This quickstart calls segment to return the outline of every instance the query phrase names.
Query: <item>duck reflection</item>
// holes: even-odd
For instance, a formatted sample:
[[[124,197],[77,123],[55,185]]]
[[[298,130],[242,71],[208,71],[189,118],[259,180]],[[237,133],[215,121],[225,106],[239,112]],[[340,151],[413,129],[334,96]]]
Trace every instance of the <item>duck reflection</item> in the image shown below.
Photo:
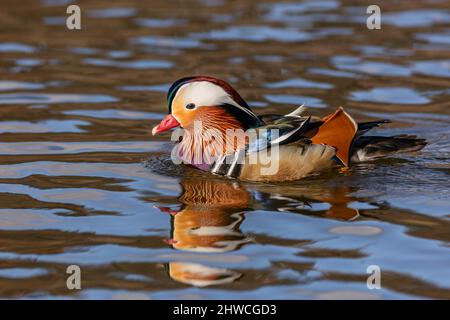
[[[236,250],[253,240],[241,232],[240,227],[244,219],[244,212],[261,208],[265,210],[298,212],[302,214],[319,215],[331,218],[349,220],[356,219],[359,215],[358,210],[348,206],[357,199],[349,195],[356,190],[343,186],[330,187],[318,186],[249,184],[220,178],[189,177],[181,181],[182,192],[178,199],[182,206],[179,210],[159,206],[160,210],[171,215],[171,237],[165,241],[176,250],[200,253],[222,253]],[[168,274],[175,281],[195,286],[202,286],[221,285],[234,282],[243,275],[239,272],[223,268],[217,268],[189,262],[170,262],[168,266]]]
[[[341,220],[349,221],[357,219],[360,215],[358,209],[351,205],[355,202],[360,202],[365,200],[352,195],[359,189],[354,187],[343,185],[312,184],[307,186],[303,185],[287,185],[269,186],[259,185],[254,187],[253,191],[256,197],[258,197],[258,202],[267,210],[285,211],[296,212],[307,215],[312,215]]]
[[[241,273],[233,270],[227,269],[215,268],[195,263],[176,262],[172,262],[168,264],[169,274],[172,279],[179,282],[199,287],[211,286],[212,285],[221,285],[233,282],[241,277]]]
[[[244,218],[244,211],[249,209],[251,198],[250,193],[238,183],[222,179],[199,179],[192,178],[181,181],[182,193],[178,199],[182,206],[180,210],[176,211],[166,208],[159,209],[172,215],[171,222],[171,238],[167,242],[175,249],[184,251],[195,252],[221,253],[235,250],[252,240],[241,232],[239,228]],[[231,283],[240,277],[241,273],[229,269],[215,268],[196,263],[170,262],[169,267],[169,274],[172,279],[184,283],[196,286],[205,286]]]
[[[172,224],[172,238],[170,242],[175,249],[194,252],[226,252],[238,249],[241,246],[250,240],[244,235],[243,235],[239,228],[244,218],[243,211],[249,209],[250,193],[237,183],[224,180],[183,180],[181,184],[183,191],[179,199],[183,206],[181,210],[173,213]]]

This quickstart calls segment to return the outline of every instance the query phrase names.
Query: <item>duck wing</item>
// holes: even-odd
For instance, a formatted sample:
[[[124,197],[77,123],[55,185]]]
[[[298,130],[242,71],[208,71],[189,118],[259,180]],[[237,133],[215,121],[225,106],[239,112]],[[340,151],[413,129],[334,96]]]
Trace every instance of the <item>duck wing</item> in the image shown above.
[[[242,149],[230,154],[224,155],[218,158],[212,167],[211,172],[217,174],[232,177],[237,177],[240,173],[246,156],[257,153],[263,150],[281,146],[294,144],[306,147],[311,144],[310,136],[312,131],[316,131],[318,127],[322,124],[321,120],[314,119],[310,116],[304,117],[292,113],[285,116],[273,116],[263,125],[256,128],[252,131],[248,130],[249,143]]]
[[[352,144],[350,152],[351,160],[355,162],[370,161],[385,157],[392,156],[399,153],[420,151],[427,143],[425,139],[421,139],[414,135],[377,136],[362,136],[371,129],[390,122],[392,121],[384,119],[385,120],[380,120],[358,123],[358,131]]]
[[[259,142],[271,141],[271,143],[286,144],[297,142],[319,144],[330,146],[336,149],[336,160],[345,166],[349,165],[350,159],[355,160],[355,154],[364,148],[365,158],[370,157],[380,156],[384,150],[386,154],[395,143],[396,147],[396,151],[407,149],[406,144],[413,148],[414,141],[407,142],[398,138],[396,141],[383,139],[383,144],[378,136],[374,140],[369,137],[361,137],[370,130],[383,124],[392,122],[387,119],[358,123],[341,107],[337,109],[334,113],[327,116],[322,119],[315,117],[307,117],[299,115],[304,111],[303,105],[288,115],[269,114],[260,116],[261,122],[265,123],[259,130],[267,129],[269,133],[272,129],[279,129],[279,139],[274,139],[271,137],[265,137],[261,135],[263,139],[256,141],[255,145],[259,146]],[[250,149],[251,150],[261,150],[262,147]]]
[[[397,135],[395,136],[363,136],[355,140],[351,152],[352,156],[351,160],[355,162],[359,162],[375,160],[381,158],[391,156],[399,153],[420,151],[427,144],[425,139],[421,139],[414,135]]]
[[[354,119],[341,107],[339,107],[336,112],[323,118],[323,124],[319,127],[317,132],[311,139],[312,143],[317,144],[324,144],[336,148],[336,157],[344,166],[348,166],[350,159],[350,150],[354,139],[358,131],[358,125]]]
[[[283,118],[291,118],[300,117],[302,113],[306,110],[306,109],[303,103],[301,106],[300,106],[292,112],[286,115],[276,114],[266,114],[258,116],[262,123],[267,124],[272,124],[278,120],[279,120]]]
[[[250,137],[250,141],[247,147],[247,153],[255,152],[277,145],[283,145],[296,142],[303,143],[310,143],[308,134],[307,133],[321,125],[320,124],[311,120],[311,116],[307,117],[303,117],[283,116],[272,123],[261,126],[256,129]]]

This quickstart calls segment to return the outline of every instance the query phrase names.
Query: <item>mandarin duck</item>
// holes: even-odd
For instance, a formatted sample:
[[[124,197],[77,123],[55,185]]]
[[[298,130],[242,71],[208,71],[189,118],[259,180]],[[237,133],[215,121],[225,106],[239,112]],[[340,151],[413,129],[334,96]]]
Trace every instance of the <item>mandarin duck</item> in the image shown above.
[[[372,160],[403,152],[417,151],[424,147],[426,142],[411,135],[383,136],[363,136],[368,130],[391,121],[381,120],[357,123],[341,106],[333,113],[321,118],[303,115],[304,109],[303,105],[287,115],[270,114],[258,116],[232,86],[223,80],[208,76],[195,76],[179,79],[173,83],[167,94],[168,114],[152,131],[153,135],[179,126],[184,130],[175,136],[176,144],[172,153],[173,159],[211,173],[243,180],[273,182],[296,180],[336,165],[346,168],[352,163]]]

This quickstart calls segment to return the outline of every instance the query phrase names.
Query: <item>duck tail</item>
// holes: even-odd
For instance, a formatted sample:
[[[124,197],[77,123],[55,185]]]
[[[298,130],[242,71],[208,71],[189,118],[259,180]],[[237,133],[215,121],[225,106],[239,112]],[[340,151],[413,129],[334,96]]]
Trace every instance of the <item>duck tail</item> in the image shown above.
[[[377,136],[366,136],[358,137],[353,143],[351,152],[352,156],[351,160],[355,162],[368,161],[391,156],[398,153],[411,152],[419,151],[427,144],[425,139],[420,139],[413,135],[397,135],[389,137]]]
[[[366,122],[358,123],[358,132],[357,130],[356,138],[360,137],[361,136],[370,130],[374,128],[378,127],[383,124],[392,123],[391,121],[387,119],[382,119],[384,120],[378,120]]]

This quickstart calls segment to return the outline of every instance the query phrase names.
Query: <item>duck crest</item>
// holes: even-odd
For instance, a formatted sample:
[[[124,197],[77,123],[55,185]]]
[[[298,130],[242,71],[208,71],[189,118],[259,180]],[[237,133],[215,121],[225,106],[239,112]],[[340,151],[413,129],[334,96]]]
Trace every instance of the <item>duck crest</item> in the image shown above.
[[[238,104],[242,107],[251,110],[247,103],[245,101],[239,94],[236,90],[235,90],[226,82],[222,80],[209,76],[205,76],[201,75],[202,76],[194,76],[182,78],[173,83],[169,89],[167,96],[167,100],[170,114],[172,110],[172,103],[178,91],[182,86],[191,82],[200,82],[204,81],[212,83],[220,87]]]

